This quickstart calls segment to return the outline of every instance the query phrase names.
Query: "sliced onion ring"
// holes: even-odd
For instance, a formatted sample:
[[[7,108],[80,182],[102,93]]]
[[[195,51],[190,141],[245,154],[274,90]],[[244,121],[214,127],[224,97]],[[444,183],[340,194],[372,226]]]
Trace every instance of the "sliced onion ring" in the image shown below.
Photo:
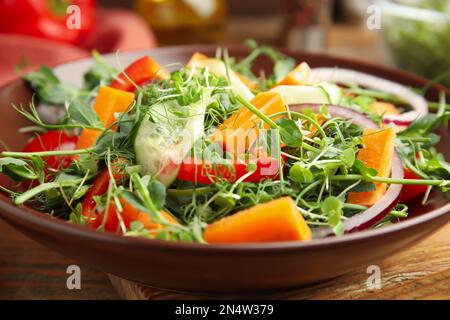
[[[408,125],[419,117],[421,117],[428,114],[428,105],[425,99],[409,88],[401,84],[365,73],[349,69],[333,68],[314,68],[311,73],[310,80],[314,82],[321,81],[326,81],[346,85],[356,84],[365,87],[378,90],[392,94],[408,103],[414,110],[398,115],[384,115],[384,123],[393,123],[399,125]]]
[[[395,206],[399,201],[403,185],[398,184],[394,184],[389,186],[384,196],[374,205],[366,210],[351,217],[343,222],[344,226],[344,232],[347,233],[364,230],[370,228],[386,216]],[[299,112],[305,110],[310,110],[314,112],[319,112],[321,107],[325,106],[330,114],[334,117],[338,117],[350,120],[351,122],[364,128],[379,128],[374,122],[360,113],[351,109],[344,107],[331,105],[309,104],[301,104],[299,105],[290,105],[290,110]],[[392,178],[400,179],[404,178],[403,164],[397,151],[395,149],[393,160],[391,174]],[[312,229],[314,238],[321,238],[334,235],[332,228],[328,227],[321,227]]]
[[[333,117],[338,117],[347,120],[351,120],[355,124],[356,124],[363,128],[367,128],[380,129],[380,127],[372,120],[361,113],[352,109],[346,107],[327,104],[322,104],[309,103],[305,104],[301,104],[289,105],[289,109],[293,111],[298,111],[310,110],[315,113],[320,113],[322,107],[325,107],[328,111]]]

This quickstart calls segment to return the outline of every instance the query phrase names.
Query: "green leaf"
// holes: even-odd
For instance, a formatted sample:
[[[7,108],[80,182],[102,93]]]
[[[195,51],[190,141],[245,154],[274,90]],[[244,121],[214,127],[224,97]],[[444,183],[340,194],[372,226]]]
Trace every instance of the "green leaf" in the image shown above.
[[[142,117],[133,117],[128,114],[121,114],[118,120],[118,131],[122,140],[120,141],[122,150],[131,150],[134,154],[134,145],[135,139],[139,130],[140,125],[142,121]]]
[[[391,210],[392,211],[376,224],[372,227],[375,228],[379,228],[390,224],[395,220],[397,221],[408,217],[408,211],[409,209],[407,205],[403,204],[398,204]]]
[[[428,114],[422,117],[420,117],[410,124],[407,129],[400,133],[399,136],[404,137],[424,137],[436,129],[442,124],[448,121],[449,117],[450,117],[450,113],[445,113],[439,116],[435,114]]]
[[[344,150],[341,155],[341,159],[344,165],[349,168],[353,166],[356,159],[356,157],[355,150],[351,148],[348,148]]]
[[[113,131],[109,131],[99,137],[96,142],[94,146],[94,151],[98,154],[102,154],[107,153],[108,149],[113,150],[118,150],[123,151],[126,149],[122,147],[125,141],[127,140],[128,136],[127,136],[121,132]]]
[[[342,209],[342,202],[336,197],[331,196],[329,197],[328,197],[322,202],[321,207],[323,213],[327,213],[333,211],[337,211]]]
[[[172,235],[166,230],[162,230],[158,232],[155,238],[158,239],[167,241],[174,240]],[[178,232],[179,238],[175,240],[179,240],[178,239],[181,241],[187,242],[189,238],[189,237],[183,235],[186,233],[180,232],[179,234]]]
[[[375,169],[367,167],[363,162],[358,159],[357,158],[354,162],[353,167],[355,170],[365,177],[373,177],[377,175],[377,171]]]
[[[361,182],[350,190],[348,191],[351,192],[367,192],[375,190],[376,188],[375,184],[372,182],[361,181]]]
[[[274,73],[276,81],[277,82],[281,81],[295,66],[295,60],[290,58],[285,58],[287,59],[277,60],[274,65]]]
[[[84,89],[91,90],[103,84],[109,84],[112,80],[118,73],[118,70],[109,64],[101,55],[95,49],[92,53],[93,61],[93,65],[91,69],[84,74]]]
[[[76,200],[80,199],[86,194],[90,187],[89,185],[83,185],[79,190],[75,190],[73,194],[70,196],[72,196],[74,200]]]
[[[248,38],[244,40],[244,45],[253,50],[255,50],[258,46],[258,44],[256,40],[251,38]]]
[[[152,201],[157,209],[157,210],[161,210],[164,207],[166,198],[166,189],[164,185],[165,184],[163,184],[157,180],[151,180],[148,185],[148,190],[150,194]]]
[[[115,142],[119,140],[116,139],[120,139],[121,142],[123,138],[121,138],[119,133],[110,131],[111,132],[107,132],[99,137],[96,141],[96,142],[93,148],[94,148],[95,153],[100,154],[105,154],[108,150],[109,149],[116,149],[112,147]]]
[[[64,104],[66,101],[70,101],[77,95],[79,91],[76,87],[69,85],[61,83],[59,79],[55,75],[51,69],[45,66],[41,66],[39,70],[34,72],[28,73],[22,78],[29,83],[31,87],[35,92],[41,101],[49,104],[58,105]]]
[[[450,116],[450,112],[445,112],[444,109],[440,109],[437,114],[429,114],[416,120],[405,130],[398,135],[399,141],[402,143],[397,143],[397,147],[404,162],[415,168],[416,172],[423,178],[439,180],[446,180],[450,179],[450,164],[445,159],[443,155],[439,154],[433,146],[439,142],[440,136],[432,132],[440,126],[444,126],[448,127],[448,123]],[[420,158],[417,157],[418,154],[422,154]],[[424,138],[430,141],[423,140],[419,141]]]
[[[96,159],[91,156],[93,155],[87,154],[82,154],[72,161],[70,165],[66,170],[66,172],[73,175],[84,176],[89,172],[89,177],[91,177],[97,174],[98,170],[98,164]]]
[[[141,202],[137,196],[133,193],[127,190],[122,190],[120,194],[127,202],[140,211],[144,212],[148,212],[148,210]]]
[[[49,67],[42,65],[41,65],[38,71],[28,73],[24,78],[28,81],[29,81],[33,84],[37,84],[41,85],[45,83],[45,82],[49,85],[54,85],[60,83],[60,81]]]
[[[87,128],[91,128],[104,129],[103,125],[98,116],[92,107],[87,104],[80,99],[75,99],[69,104],[68,111],[69,117],[71,121],[84,126]]]
[[[246,167],[246,171],[249,172],[253,172],[257,170],[257,165],[254,163],[249,163]]]
[[[450,164],[446,162],[444,157],[442,154],[435,152],[437,151],[433,148],[434,149],[430,149],[430,156],[427,161],[427,165],[426,170],[427,173],[435,177],[435,178],[447,180],[450,179]]]
[[[236,200],[234,196],[236,195],[232,194],[226,193],[222,193],[216,197],[214,201],[215,204],[221,208],[231,208],[235,206],[236,204]]]
[[[130,224],[130,230],[133,231],[140,231],[144,230],[144,224],[143,226],[142,222],[135,220],[137,221],[132,221]]]
[[[277,122],[279,127],[280,135],[281,139],[287,146],[292,147],[300,147],[302,144],[302,134],[297,124],[294,120],[284,118],[282,119],[281,119]]]
[[[305,166],[303,163],[298,162],[293,164],[289,171],[289,175],[290,179],[298,183],[309,183],[313,181],[314,177],[311,171],[307,168]]]
[[[79,180],[83,178],[82,177],[75,175],[73,175],[65,173],[62,173],[58,175],[54,180],[56,182],[69,181],[76,180],[80,181]]]
[[[342,214],[342,209],[343,205],[341,201],[337,197],[331,196],[330,196],[323,201],[321,205],[321,211],[328,216],[328,222],[331,226],[336,227],[340,223]]]
[[[340,221],[340,222],[336,224],[333,228],[333,233],[334,231],[335,235],[340,236],[344,235],[345,229],[345,228],[344,224]]]
[[[245,44],[252,50],[248,56],[236,63],[232,63],[232,69],[258,82],[260,89],[268,89],[274,85],[285,76],[288,72],[292,70],[295,65],[295,60],[268,46],[258,46],[255,40],[250,39],[245,41]],[[253,73],[252,69],[255,61],[262,55],[267,56],[272,61],[274,66],[273,69],[272,76],[259,78]],[[229,62],[235,62],[233,60]]]
[[[16,181],[22,181],[28,179],[39,179],[39,173],[34,170],[29,164],[28,162],[19,159],[7,157],[3,157],[5,158],[0,158],[0,172],[1,172]]]
[[[76,205],[75,210],[75,211],[70,213],[69,216],[69,223],[76,224],[83,224],[82,213],[82,203],[80,202]]]
[[[33,156],[32,155],[31,160],[33,164],[33,167],[35,172],[43,172],[45,165],[42,157],[38,156]]]

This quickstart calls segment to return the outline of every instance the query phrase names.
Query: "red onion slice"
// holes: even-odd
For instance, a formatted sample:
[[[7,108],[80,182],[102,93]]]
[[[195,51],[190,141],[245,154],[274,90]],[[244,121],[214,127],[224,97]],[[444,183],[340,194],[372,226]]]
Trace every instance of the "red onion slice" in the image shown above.
[[[297,111],[310,110],[316,113],[319,113],[322,107],[326,107],[329,113],[334,117],[338,117],[346,120],[350,120],[363,128],[367,128],[380,129],[380,127],[372,120],[361,113],[352,109],[346,107],[327,104],[322,104],[309,103],[305,104],[301,104],[289,105],[289,109],[293,111]]]
[[[384,115],[384,123],[409,124],[418,118],[427,114],[428,114],[428,106],[426,100],[411,89],[395,82],[381,78],[365,73],[349,69],[333,68],[316,68],[311,71],[310,81],[316,82],[325,81],[346,85],[356,84],[361,86],[386,92],[394,95],[408,103],[414,110],[398,115]]]
[[[399,201],[403,185],[396,184],[390,185],[384,196],[374,205],[366,210],[351,217],[343,222],[344,226],[344,232],[347,233],[364,230],[370,228],[386,216],[395,206]],[[356,111],[340,106],[324,105],[332,116],[350,120],[351,122],[364,128],[379,128],[375,122]],[[394,152],[391,174],[392,178],[400,179],[404,178],[403,164],[397,151]],[[302,104],[300,105],[291,105],[290,108],[293,111],[311,110],[318,113],[323,105],[315,104]],[[312,229],[314,238],[321,238],[334,235],[332,228],[328,227],[321,227]]]

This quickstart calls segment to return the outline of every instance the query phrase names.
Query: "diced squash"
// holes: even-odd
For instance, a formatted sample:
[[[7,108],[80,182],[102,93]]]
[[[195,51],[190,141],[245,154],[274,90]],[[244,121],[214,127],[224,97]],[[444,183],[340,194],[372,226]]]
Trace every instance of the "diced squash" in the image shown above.
[[[395,143],[395,139],[396,135],[394,129],[390,128],[385,129],[364,129],[363,141],[364,147],[360,150],[359,150],[357,158],[361,161],[368,167],[375,169],[377,172],[377,176],[385,178],[389,177],[391,172]],[[376,186],[375,190],[366,192],[358,192],[350,193],[347,200],[349,203],[367,206],[373,206],[385,193],[388,186],[384,183],[376,183],[375,186]]]
[[[321,126],[327,121],[327,118],[321,114],[318,114],[315,119],[317,123]],[[317,127],[312,124],[310,124],[310,128],[309,131],[311,132],[306,135],[308,137],[312,137],[317,131],[318,130]]]
[[[126,112],[133,102],[135,97],[133,93],[120,90],[109,87],[101,87],[95,100],[93,107],[103,125],[106,127],[110,126],[115,120],[115,113],[119,113]],[[93,146],[100,135],[101,131],[90,129],[83,129],[77,143],[77,149],[89,148]]]
[[[190,60],[189,61],[186,66],[189,68],[193,67],[195,65],[199,62],[204,61],[208,59],[208,56],[204,55],[204,54],[199,52],[195,52],[192,56]]]
[[[142,223],[145,229],[150,230],[155,230],[162,229],[163,226],[152,221],[149,214],[145,212],[140,211],[123,198],[122,197],[121,202],[123,207],[123,211],[121,213],[122,218],[128,229],[132,221],[138,221]],[[175,224],[177,222],[172,215],[163,210],[162,209],[161,214],[167,221]]]
[[[247,87],[248,88],[252,91],[256,91],[258,88],[256,83],[247,77],[237,72],[235,72],[238,77]]]
[[[223,61],[219,59],[206,57],[204,54],[199,53],[195,53],[191,58],[186,67],[207,68],[209,71],[217,76],[225,78],[229,80],[229,84],[232,90],[235,94],[239,95],[248,100],[252,99],[254,96],[251,91],[237,75],[234,71],[228,69]]]
[[[284,197],[265,203],[257,205],[215,222],[207,226],[204,233],[205,240],[209,243],[249,243],[266,242],[289,241],[300,241],[311,240],[312,234],[310,229],[298,210],[294,201],[289,197]]]
[[[391,115],[399,115],[400,113],[398,109],[393,104],[384,102],[375,102],[369,106],[370,110],[374,113],[381,116],[382,115],[386,114]]]
[[[302,62],[295,68],[288,73],[282,80],[277,83],[277,85],[301,85],[308,84],[310,76],[311,70],[308,64],[304,62]]]
[[[207,62],[205,61],[209,59],[209,57],[199,52],[195,52],[189,61],[186,66],[189,68],[195,65],[197,66],[200,65]],[[252,91],[256,91],[257,87],[256,83],[247,77],[237,72],[234,72],[239,79],[246,87]]]
[[[241,154],[247,150],[255,142],[259,135],[255,127],[256,122],[260,121],[259,117],[243,106],[233,114],[223,123],[216,130],[211,136],[211,140],[220,143],[229,153]],[[286,107],[280,95],[276,92],[262,92],[253,98],[250,102],[263,113],[268,116],[281,112],[286,111]],[[265,124],[264,128],[268,128],[267,124]]]

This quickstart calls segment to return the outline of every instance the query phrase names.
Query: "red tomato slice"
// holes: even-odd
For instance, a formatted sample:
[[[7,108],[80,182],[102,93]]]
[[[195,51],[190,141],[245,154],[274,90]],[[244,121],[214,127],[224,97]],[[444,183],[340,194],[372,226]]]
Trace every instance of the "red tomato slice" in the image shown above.
[[[429,186],[423,185],[404,185],[402,191],[400,199],[400,203],[404,203],[408,202],[417,197],[424,194],[427,190]],[[413,172],[407,168],[405,168],[404,171],[405,179],[422,179],[418,176]]]
[[[105,194],[108,190],[110,179],[110,174],[108,169],[104,169],[95,177],[91,187],[89,189],[83,198],[82,203],[82,215],[88,219],[88,225],[93,228],[99,227],[103,222],[105,212],[98,212],[95,209],[96,204],[93,196],[99,196]],[[110,231],[116,231],[118,227],[119,222],[114,204],[110,204],[108,214],[105,223],[105,230]],[[126,160],[119,158],[112,163],[113,177],[116,181],[119,181],[125,177],[125,173],[122,167],[128,163]]]
[[[247,168],[249,164],[244,162],[231,162],[224,164],[213,164],[205,162],[200,162],[192,158],[187,158],[182,163],[178,174],[177,179],[202,184],[210,184],[216,180],[224,179],[225,180],[235,181],[248,173]],[[272,178],[273,179],[277,177],[279,169],[278,160],[274,158],[267,158],[263,159],[260,159],[255,163],[256,169],[253,174],[247,177],[244,181],[251,182],[259,182],[264,179]]]
[[[110,87],[121,90],[131,92],[135,91],[135,85],[141,85],[153,79],[161,80],[170,77],[166,69],[158,65],[150,56],[145,56],[131,63],[125,70],[124,73],[119,74],[117,78],[111,82]]]

